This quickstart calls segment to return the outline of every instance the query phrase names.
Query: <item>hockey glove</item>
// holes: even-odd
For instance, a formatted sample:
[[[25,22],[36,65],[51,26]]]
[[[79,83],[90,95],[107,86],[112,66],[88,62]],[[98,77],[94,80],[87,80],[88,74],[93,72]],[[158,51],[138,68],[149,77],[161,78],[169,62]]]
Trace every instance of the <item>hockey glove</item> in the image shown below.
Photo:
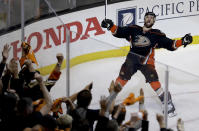
[[[192,43],[193,39],[191,35],[189,34],[187,34],[183,37],[182,37],[181,41],[182,39],[182,46],[183,44],[185,48],[187,45]]]
[[[114,24],[112,20],[108,19],[104,19],[101,23],[101,27],[106,28],[108,29],[106,30],[110,30],[113,26]]]

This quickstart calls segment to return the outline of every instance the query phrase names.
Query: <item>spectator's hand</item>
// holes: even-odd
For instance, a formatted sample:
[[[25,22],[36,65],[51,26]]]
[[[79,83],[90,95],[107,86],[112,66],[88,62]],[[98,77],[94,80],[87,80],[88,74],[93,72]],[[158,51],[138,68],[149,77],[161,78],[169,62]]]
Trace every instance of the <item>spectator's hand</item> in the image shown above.
[[[30,59],[26,59],[24,62],[24,66],[25,64],[27,68],[28,68],[29,72],[35,72],[35,69],[34,69],[32,61]]]
[[[122,87],[120,84],[121,83],[117,83],[114,87],[114,91],[117,93],[119,93],[121,91]]]
[[[108,19],[104,19],[101,23],[101,27],[106,28],[108,29],[106,30],[110,30],[113,26],[114,24],[112,20]]]
[[[182,37],[181,41],[182,39],[182,46],[183,44],[185,48],[187,45],[192,43],[193,39],[191,35],[192,34],[187,34],[183,37]]]
[[[87,85],[84,89],[85,90],[91,91],[91,90],[93,86],[93,82],[91,82],[91,83]]]
[[[148,119],[148,112],[145,110],[141,111],[143,114],[143,120],[147,121]]]
[[[177,130],[180,131],[184,131],[184,122],[180,117],[177,122]]]
[[[118,107],[118,109],[116,110],[120,111],[118,112],[125,111],[125,106],[123,104],[119,104]]]
[[[113,118],[117,119],[120,113],[122,112],[126,112],[126,110],[124,104],[119,104],[117,109],[113,117]]]
[[[62,97],[62,102],[66,102],[70,99],[68,97]]]
[[[100,99],[100,108],[101,106],[100,113],[98,113],[102,116],[108,117],[109,115],[108,111],[107,113],[106,111],[108,107],[107,104],[107,97],[105,96],[101,96]]]
[[[107,97],[105,96],[101,96],[100,101],[100,103],[101,109],[106,111],[107,105]]]
[[[75,105],[73,103],[70,98],[66,97],[63,97],[62,100],[62,102],[66,103],[69,107],[70,105],[71,110],[74,110],[75,109]]]
[[[62,53],[58,53],[56,56],[57,59],[59,64],[62,64],[64,58]]]
[[[142,98],[139,102],[140,104],[144,104],[144,92],[142,88],[140,90],[140,96],[143,96],[143,100]]]
[[[67,97],[63,97],[62,100],[62,102],[66,102],[64,103],[68,104],[72,103],[71,99]]]
[[[22,49],[22,54],[23,52],[25,56],[26,55],[29,53],[31,47],[28,43],[24,42],[23,41],[21,45]]]
[[[159,124],[160,128],[166,128],[166,126],[164,122],[164,118],[163,115],[157,114],[156,113],[156,118]]]
[[[2,52],[3,61],[5,64],[9,56],[9,52],[11,48],[11,46],[10,48],[8,44],[5,44]]]
[[[109,94],[110,93],[114,90],[114,85],[115,87],[114,82],[112,79],[109,89],[108,87]]]
[[[136,112],[131,114],[130,123],[130,128],[136,128],[137,124],[138,121],[142,119],[142,114],[140,112]]]
[[[119,130],[117,131],[127,131],[127,127],[123,125],[121,126],[119,126]]]

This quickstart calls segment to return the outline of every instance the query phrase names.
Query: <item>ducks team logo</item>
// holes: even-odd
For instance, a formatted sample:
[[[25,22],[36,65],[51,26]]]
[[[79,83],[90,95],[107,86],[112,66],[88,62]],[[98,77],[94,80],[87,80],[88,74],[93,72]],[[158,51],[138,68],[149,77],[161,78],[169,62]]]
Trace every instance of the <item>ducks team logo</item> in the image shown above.
[[[137,35],[134,40],[133,43],[134,46],[139,47],[145,47],[150,45],[151,44],[150,40],[146,37],[145,36]]]
[[[133,8],[127,8],[118,10],[117,13],[117,18],[118,16],[117,21],[118,19],[117,24],[119,26],[126,26],[134,24],[136,24],[136,7],[131,7]]]

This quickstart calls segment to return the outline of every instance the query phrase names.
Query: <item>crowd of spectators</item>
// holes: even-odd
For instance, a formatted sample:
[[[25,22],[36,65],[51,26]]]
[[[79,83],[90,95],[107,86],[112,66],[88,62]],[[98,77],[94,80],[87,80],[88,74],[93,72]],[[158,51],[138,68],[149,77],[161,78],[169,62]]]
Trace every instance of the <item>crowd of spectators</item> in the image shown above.
[[[2,51],[2,60],[0,64],[0,130],[3,131],[135,131],[139,129],[143,131],[149,131],[149,126],[148,113],[144,105],[144,93],[142,88],[138,97],[135,97],[134,93],[130,93],[128,97],[124,99],[122,103],[118,104],[115,104],[115,100],[118,94],[122,89],[120,84],[116,84],[112,81],[109,88],[109,96],[105,96],[101,93],[101,98],[99,102],[100,106],[100,109],[92,109],[88,108],[92,100],[92,91],[93,83],[90,83],[78,92],[68,97],[64,97],[53,100],[52,99],[49,93],[51,89],[59,79],[61,75],[61,66],[64,58],[62,54],[58,53],[56,57],[57,59],[57,63],[46,81],[35,68],[34,70],[33,64],[37,64],[36,58],[34,56],[31,51],[31,46],[27,43],[21,43],[22,50],[22,54],[19,64],[17,60],[13,58],[8,62],[7,61],[9,54],[10,47],[6,43]],[[126,111],[126,106],[133,106],[137,101],[139,104],[139,112],[131,112],[131,116],[129,121],[125,121]],[[161,131],[170,131],[173,129],[166,129],[163,114],[157,114],[156,117]],[[184,126],[183,122],[180,118],[177,122],[177,127],[178,131],[184,131]],[[66,104],[66,112],[63,112],[62,108],[62,104]],[[20,70],[18,72],[18,65],[20,66]]]

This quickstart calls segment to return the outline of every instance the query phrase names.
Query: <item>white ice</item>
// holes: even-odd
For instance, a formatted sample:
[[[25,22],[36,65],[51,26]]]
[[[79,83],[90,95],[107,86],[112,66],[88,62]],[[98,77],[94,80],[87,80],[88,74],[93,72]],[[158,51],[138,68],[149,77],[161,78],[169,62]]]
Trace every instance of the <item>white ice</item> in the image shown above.
[[[177,116],[172,118],[168,118],[168,127],[173,129],[176,131],[176,127],[177,119],[180,118],[185,121],[185,131],[198,131],[199,127],[199,98],[199,77],[195,76],[199,73],[198,66],[199,68],[199,62],[197,62],[199,55],[198,51],[199,46],[191,46],[175,52],[167,52],[159,50],[156,53],[156,60],[160,62],[160,63],[156,63],[156,68],[163,88],[165,85],[165,72],[167,68],[163,65],[161,63],[167,64],[175,68],[169,67],[169,89],[172,95],[173,101],[175,105],[177,113]],[[90,108],[94,109],[99,108],[99,100],[101,95],[105,95],[108,96],[108,88],[112,80],[115,80],[118,75],[121,66],[125,60],[125,57],[120,57],[116,58],[110,58],[93,61],[78,65],[71,68],[70,73],[70,94],[74,93],[79,91],[91,82],[93,82],[93,90],[92,88],[93,99]],[[138,71],[132,78],[125,86],[119,94],[117,98],[117,103],[121,102],[131,92],[135,93],[135,96],[138,96],[140,88],[143,88],[145,95],[145,106],[148,113],[148,118],[150,122],[149,131],[159,131],[159,127],[156,118],[156,113],[162,113],[162,107],[160,102],[156,96],[150,85],[145,83],[145,79],[143,75]],[[62,70],[62,74],[60,80],[56,84],[51,90],[51,94],[54,99],[59,97],[66,96],[66,75],[65,70]],[[138,103],[133,105],[128,107],[127,108],[126,122],[130,117],[130,113],[138,111]],[[175,69],[178,68],[185,71],[189,73],[182,72]],[[195,75],[188,74],[190,73],[191,73]]]

